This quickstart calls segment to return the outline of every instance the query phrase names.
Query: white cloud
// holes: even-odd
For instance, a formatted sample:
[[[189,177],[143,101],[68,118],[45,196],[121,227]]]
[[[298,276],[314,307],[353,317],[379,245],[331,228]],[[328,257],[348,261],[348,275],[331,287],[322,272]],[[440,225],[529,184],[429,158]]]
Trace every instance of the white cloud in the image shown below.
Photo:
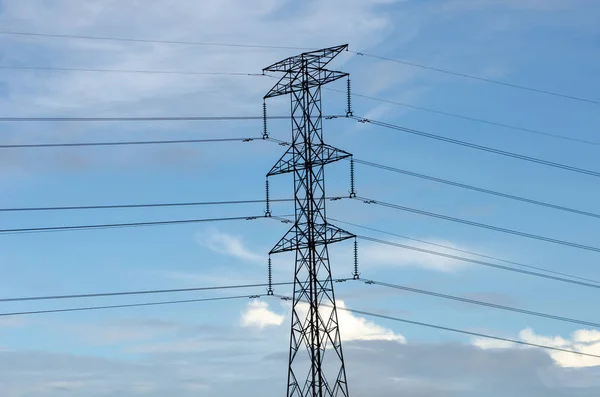
[[[578,330],[572,333],[570,338],[566,339],[559,336],[543,336],[537,334],[529,328],[522,331],[519,336],[521,340],[530,343],[541,344],[559,348],[567,349],[589,354],[600,355],[600,332],[596,330]],[[553,360],[559,365],[563,367],[585,367],[600,366],[600,358],[582,356],[565,352],[551,351],[549,353]]]
[[[475,346],[485,350],[500,349],[505,349],[514,347],[514,343],[498,340],[477,337],[470,342]]]
[[[381,244],[370,243],[360,245],[360,256],[364,258],[368,258],[368,261],[363,261],[365,265],[370,266],[419,267],[429,270],[448,272],[459,270],[469,266],[467,262],[411,250],[390,246],[381,245]],[[458,256],[469,257],[469,254],[459,253],[451,249],[442,248],[423,243],[403,240],[398,240],[397,243],[414,247],[421,249],[433,250],[441,253]],[[435,240],[430,240],[431,243],[443,245],[455,249],[465,249],[449,241]]]
[[[199,244],[206,247],[215,252],[220,254],[234,257],[246,261],[264,264],[265,260],[262,256],[253,252],[246,247],[240,237],[220,232],[216,230],[212,230],[208,232],[197,234],[196,238]]]
[[[355,341],[395,341],[401,343],[406,343],[405,337],[364,318],[356,316],[350,312],[338,309],[338,319],[342,340],[346,342]],[[286,311],[285,315],[278,314],[270,310],[267,302],[255,301],[249,303],[247,310],[242,315],[241,322],[244,327],[256,327],[261,329],[270,326],[279,326],[283,324],[285,319],[289,317],[290,304],[283,304]],[[309,307],[307,303],[300,303],[298,307],[300,317],[305,318],[308,313]],[[326,319],[331,315],[331,309],[326,307],[321,307],[321,316]],[[337,300],[337,304],[338,308],[346,308],[344,301]]]
[[[397,334],[392,331],[364,318],[356,316],[350,312],[343,310],[338,310],[338,315],[342,340],[347,342],[350,341],[371,341],[378,340],[395,341],[401,343],[406,343],[406,339],[403,335]],[[336,305],[340,308],[346,308],[345,302],[338,300]]]
[[[536,334],[532,329],[526,328],[519,333],[518,340],[528,343],[575,351],[588,354],[600,355],[600,331],[594,330],[578,330],[572,333],[570,338],[566,338],[559,336],[549,336]],[[591,367],[600,366],[600,358],[589,357],[566,352],[547,350],[547,352],[557,365],[562,367],[575,368]],[[483,349],[509,349],[524,348],[513,343],[476,338],[472,340],[472,344]]]
[[[200,2],[177,2],[155,1],[149,7],[147,1],[91,1],[85,6],[66,0],[49,2],[32,0],[28,2],[8,2],[0,15],[0,23],[8,29],[14,26],[20,30],[95,36],[110,36],[169,40],[261,44],[308,47],[323,46],[349,42],[357,49],[378,43],[392,27],[392,20],[385,12],[377,10],[383,2],[375,0],[319,0],[317,9],[312,0],[293,6],[291,1],[204,0]],[[237,100],[240,95],[258,94],[271,82],[266,79],[257,79],[204,76],[142,75],[75,73],[58,73],[39,75],[21,73],[13,83],[8,79],[14,105],[18,105],[18,112],[27,112],[27,101],[39,112],[48,111],[73,112],[91,106],[112,110],[133,104],[149,103],[154,99],[165,98],[161,105],[139,110],[168,112],[179,107],[168,99],[201,93],[209,100],[202,100],[202,107],[217,111],[225,104],[245,106]],[[194,46],[83,40],[67,40],[11,37],[9,41],[26,44],[19,52],[10,52],[12,61],[33,64],[39,49],[54,51],[55,66],[92,67],[110,69],[219,71],[259,71],[271,62],[293,54],[296,50],[264,50],[207,46]],[[199,109],[198,101],[185,105],[189,109]],[[291,6],[297,8],[291,15],[283,10]],[[40,77],[44,79],[44,84],[35,83]],[[163,105],[171,102],[173,107]]]
[[[272,326],[279,326],[283,324],[285,317],[270,310],[267,302],[259,301],[251,301],[246,309],[242,314],[241,319],[241,325],[244,327],[252,327],[261,329]]]

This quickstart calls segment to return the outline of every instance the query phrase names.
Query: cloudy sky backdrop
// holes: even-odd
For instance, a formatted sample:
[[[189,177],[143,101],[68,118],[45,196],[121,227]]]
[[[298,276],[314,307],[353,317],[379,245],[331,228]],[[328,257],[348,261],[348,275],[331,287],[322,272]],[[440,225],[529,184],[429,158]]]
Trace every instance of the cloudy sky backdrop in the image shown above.
[[[597,100],[600,89],[600,4],[591,0],[327,0],[316,1],[248,0],[0,0],[0,31],[318,48],[347,43],[355,50]],[[0,318],[0,384],[2,397],[209,396],[279,396],[285,393],[287,350],[289,339],[289,304],[272,299]],[[288,228],[276,221],[260,220],[229,223],[51,233],[0,235],[0,297],[258,283],[266,282],[266,254]],[[0,149],[0,208],[42,206],[261,199],[264,195],[264,176],[284,150],[280,145],[260,142],[92,148]],[[537,397],[596,396],[600,393],[600,359],[523,347],[340,312],[351,395],[424,397],[519,396]],[[274,82],[266,77],[0,69],[0,117],[237,116],[260,116],[263,97]],[[348,53],[341,54],[331,66],[351,73],[354,93],[597,142],[598,106],[465,79]],[[363,159],[429,175],[589,211],[597,211],[600,194],[596,178],[454,146],[345,119],[325,120],[326,141]],[[482,267],[411,251],[360,242],[360,264],[363,277],[596,322],[596,290]],[[211,72],[259,73],[263,67],[298,52],[294,50],[71,39],[0,34],[0,66]],[[357,165],[357,193],[369,198],[593,246],[600,240],[596,219],[541,208]],[[592,328],[450,302],[357,283],[337,284],[338,305],[540,344],[600,354],[600,332]],[[336,219],[382,229],[412,238],[598,280],[598,254],[345,200],[328,203],[328,214]],[[583,168],[598,170],[598,146],[550,138],[357,97],[353,99],[354,114]],[[262,121],[231,122],[1,123],[1,144],[261,136]],[[47,226],[261,215],[262,205],[66,212],[1,213],[1,229]],[[0,312],[219,296],[218,292],[146,297],[128,297],[51,302],[2,302]],[[352,243],[346,242],[331,248],[334,277],[348,277],[352,272]],[[349,180],[347,164],[334,164],[327,171],[328,195],[347,195]],[[274,257],[275,281],[292,280],[293,256]],[[325,114],[344,114],[344,93],[324,91]],[[273,197],[290,198],[293,180],[283,176],[273,180]],[[269,121],[270,136],[289,140],[289,119]],[[431,245],[341,225],[354,232],[424,248]],[[270,115],[288,115],[289,103],[286,97],[269,102]],[[275,214],[289,214],[290,204],[273,204]],[[343,91],[343,81],[330,86]]]

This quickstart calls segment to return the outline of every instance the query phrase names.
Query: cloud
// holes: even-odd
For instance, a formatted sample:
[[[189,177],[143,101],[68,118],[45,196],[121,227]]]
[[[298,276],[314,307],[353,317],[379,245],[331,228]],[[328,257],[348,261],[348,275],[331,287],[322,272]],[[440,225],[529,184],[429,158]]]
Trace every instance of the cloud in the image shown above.
[[[352,313],[341,309],[346,308],[344,301],[337,300],[336,303],[339,309],[337,311],[341,337],[343,341],[347,342],[356,341],[373,341],[378,340],[395,341],[401,343],[406,343],[405,337],[364,318],[356,316]],[[271,326],[279,326],[284,324],[284,319],[290,318],[289,311],[292,308],[290,304],[283,305],[286,310],[286,315],[280,315],[270,310],[267,302],[257,301],[253,301],[248,304],[248,308],[242,313],[241,322],[242,326],[247,327],[253,327],[261,329]],[[298,313],[301,319],[306,318],[309,311],[309,305],[301,302],[298,306]],[[325,307],[321,307],[320,312],[324,319],[328,319],[331,315],[332,309]]]
[[[594,330],[578,330],[572,333],[570,338],[563,338],[559,336],[544,336],[536,334],[532,329],[528,328],[520,332],[519,336],[521,340],[530,343],[541,344],[580,352],[590,354],[600,355],[600,331]],[[558,365],[569,368],[600,366],[600,359],[591,357],[581,356],[564,352],[557,352],[552,351],[548,353]]]
[[[477,347],[485,350],[513,348],[516,345],[513,343],[499,340],[495,340],[486,338],[477,337],[472,340],[472,344]]]
[[[252,327],[261,329],[272,326],[279,326],[283,324],[285,317],[270,310],[267,302],[259,301],[251,301],[246,309],[242,314],[241,319],[241,325],[244,327]]]
[[[518,340],[528,343],[547,346],[569,350],[573,350],[582,353],[600,355],[600,331],[594,330],[578,330],[572,333],[570,338],[564,338],[560,336],[548,336],[537,334],[530,328],[526,328],[519,333]],[[593,367],[600,366],[600,359],[592,357],[578,355],[566,352],[554,351],[548,350],[547,353],[554,361],[558,365],[562,367],[575,368]],[[513,343],[489,340],[480,338],[476,338],[472,340],[472,344],[482,349],[513,349],[524,348]]]
[[[460,270],[470,266],[465,262],[453,259],[421,252],[373,243],[368,243],[360,245],[360,256],[369,259],[364,265],[369,266],[402,267],[417,267],[429,270],[448,272]],[[469,257],[469,254],[459,253],[451,249],[442,248],[419,242],[411,242],[407,243],[406,240],[398,240],[394,242],[411,246],[421,249],[433,250],[441,253],[465,257]],[[448,241],[438,240],[429,240],[429,242],[446,246],[452,248],[466,250],[466,249]]]
[[[113,2],[95,1],[85,7],[68,0],[58,0],[50,3],[33,0],[26,5],[22,2],[7,2],[0,17],[0,21],[5,28],[16,27],[24,31],[56,31],[55,25],[47,21],[59,21],[63,33],[89,35],[125,37],[188,41],[220,42],[313,47],[349,42],[358,48],[377,43],[390,31],[393,21],[385,12],[381,1],[362,1],[319,0],[317,9],[315,0],[295,4],[290,1],[263,0],[250,2],[238,0],[205,0],[200,3],[155,1],[149,7],[146,1]],[[176,103],[166,107],[153,102],[156,98],[177,99],[201,93],[212,98],[201,102],[212,110],[221,110],[224,104],[240,106],[235,96],[258,93],[271,83],[268,79],[257,79],[205,76],[186,77],[167,75],[132,75],[113,73],[98,74],[84,73],[54,73],[40,76],[33,74],[17,75],[19,84],[6,80],[13,104],[19,105],[19,112],[27,112],[26,101],[37,111],[74,112],[93,106],[106,110],[121,111],[135,103],[137,110],[144,110],[142,104],[150,105],[149,111],[169,112],[178,107]],[[21,52],[11,54],[12,62],[33,63],[36,57],[46,57],[44,50],[52,50],[55,56],[47,60],[61,66],[77,66],[113,69],[135,69],[258,72],[271,62],[293,54],[292,50],[265,50],[204,46],[192,46],[81,40],[33,39],[11,37],[11,43],[21,43]],[[180,102],[188,109],[198,109],[198,104]],[[125,15],[138,15],[135,21]],[[36,84],[42,78],[45,84]],[[292,6],[295,12],[287,12]]]
[[[233,349],[228,352],[183,352],[176,357],[162,356],[138,360],[112,360],[82,355],[54,354],[35,352],[0,352],[0,380],[3,397],[63,397],[67,390],[70,397],[104,397],[109,395],[158,397],[167,394],[185,397],[197,396],[199,391],[206,397],[220,396],[224,397],[237,396],[243,390],[250,396],[275,397],[285,390],[287,353],[286,345],[274,346],[271,342],[271,350],[264,351],[262,345],[251,354]],[[476,397],[485,392],[486,397],[525,396],[532,397],[592,397],[600,394],[600,368],[567,369],[554,365],[548,356],[536,349],[502,350],[483,350],[472,346],[453,344],[402,344],[391,341],[355,341],[345,346],[344,353],[351,394],[357,397],[394,397],[400,392],[407,397]],[[268,351],[278,352],[267,359],[263,358]],[[239,335],[240,342],[244,341],[245,335]],[[246,347],[254,344],[245,342]]]
[[[350,312],[342,310],[338,310],[338,315],[342,340],[347,342],[354,341],[393,341],[401,343],[406,343],[405,337],[399,334],[395,333],[391,330],[378,325],[374,322],[366,320],[365,318],[356,316]],[[340,308],[346,308],[345,302],[338,300],[336,305]]]
[[[66,327],[69,331],[77,335],[85,341],[94,345],[112,345],[153,340],[162,336],[175,333],[182,329],[183,325],[158,319],[146,318],[148,319],[139,318],[141,319],[124,319],[106,324],[80,325],[70,327]]]
[[[205,0],[198,2],[171,2],[164,0],[133,0],[125,2],[91,0],[84,5],[68,0],[3,2],[0,23],[6,29],[32,32],[165,40],[245,44],[268,44],[284,46],[320,47],[348,42],[357,49],[376,45],[389,34],[395,21],[385,10],[395,1],[367,0],[315,0],[296,2],[289,0]],[[0,75],[0,107],[4,116],[130,116],[255,115],[260,113],[262,97],[274,83],[271,79],[259,76],[178,75],[174,74],[63,72],[12,70]],[[263,67],[300,51],[214,46],[204,46],[13,36],[4,36],[0,44],[3,64],[93,69],[260,73]],[[77,157],[64,150],[54,150],[38,157],[25,150],[0,159],[0,173],[20,177],[50,171],[86,171],[109,166],[120,171],[124,168],[144,168],[156,164],[190,170],[212,160],[224,160],[219,149],[203,152],[198,150],[161,147],[104,148],[101,155],[91,151],[84,157]],[[28,133],[24,134],[21,126],[8,125],[2,138],[9,142],[16,137],[19,143],[105,140],[114,126],[90,123],[74,125],[52,124],[27,125]],[[173,124],[149,123],[121,123],[118,128],[120,139],[164,139],[165,135],[177,133],[178,138],[200,138],[196,124],[182,122]],[[213,124],[207,130],[223,136],[229,124]],[[352,58],[344,52],[336,61],[337,67]],[[270,108],[274,115],[278,106],[287,112],[289,108],[275,101]],[[241,161],[247,157],[243,154],[226,161]],[[339,107],[343,111],[345,103],[340,96]]]
[[[204,246],[217,253],[233,257],[250,262],[264,264],[265,260],[262,256],[257,254],[246,248],[241,238],[236,236],[220,232],[216,230],[212,230],[208,232],[197,234],[196,239],[202,246]]]

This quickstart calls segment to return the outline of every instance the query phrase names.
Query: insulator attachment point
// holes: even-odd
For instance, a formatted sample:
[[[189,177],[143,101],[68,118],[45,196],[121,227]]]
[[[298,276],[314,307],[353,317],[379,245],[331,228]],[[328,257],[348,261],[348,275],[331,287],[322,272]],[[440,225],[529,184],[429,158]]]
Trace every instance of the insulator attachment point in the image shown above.
[[[268,262],[268,284],[267,295],[271,296],[274,295],[273,289],[272,286],[272,263],[271,258],[269,255]]]
[[[263,101],[263,133],[262,138],[265,139],[269,139],[269,137],[267,129],[267,108],[266,101]]]
[[[266,204],[265,217],[270,217],[272,216],[270,208],[270,192],[269,181],[267,177],[266,182],[265,188],[266,194]]]
[[[347,102],[346,117],[352,117],[353,115],[351,104],[351,83],[350,78],[348,78],[347,83]]]
[[[356,237],[354,240],[354,268],[353,279],[355,280],[359,280],[360,278],[360,274],[358,270],[358,245]]]

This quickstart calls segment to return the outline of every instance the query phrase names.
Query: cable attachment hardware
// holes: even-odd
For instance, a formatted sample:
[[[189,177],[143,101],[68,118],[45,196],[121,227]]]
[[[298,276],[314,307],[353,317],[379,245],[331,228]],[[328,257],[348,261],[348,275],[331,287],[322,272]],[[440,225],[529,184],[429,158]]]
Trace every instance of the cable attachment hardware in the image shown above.
[[[265,188],[266,192],[266,204],[265,217],[271,217],[270,202],[270,193],[269,180],[267,177],[266,182]]]
[[[267,130],[267,108],[266,101],[263,101],[263,133],[262,138],[265,139],[269,139],[269,136]]]
[[[346,117],[351,117],[353,116],[351,104],[351,83],[350,78],[348,78],[347,83],[347,104]]]
[[[360,274],[358,270],[358,245],[356,237],[354,240],[354,268],[353,279],[355,280],[359,280],[360,278]]]
[[[271,296],[274,295],[273,289],[272,286],[272,263],[271,258],[269,255],[268,262],[268,284],[267,295]]]
[[[356,198],[355,183],[355,171],[354,160],[352,156],[350,159],[350,198]]]

